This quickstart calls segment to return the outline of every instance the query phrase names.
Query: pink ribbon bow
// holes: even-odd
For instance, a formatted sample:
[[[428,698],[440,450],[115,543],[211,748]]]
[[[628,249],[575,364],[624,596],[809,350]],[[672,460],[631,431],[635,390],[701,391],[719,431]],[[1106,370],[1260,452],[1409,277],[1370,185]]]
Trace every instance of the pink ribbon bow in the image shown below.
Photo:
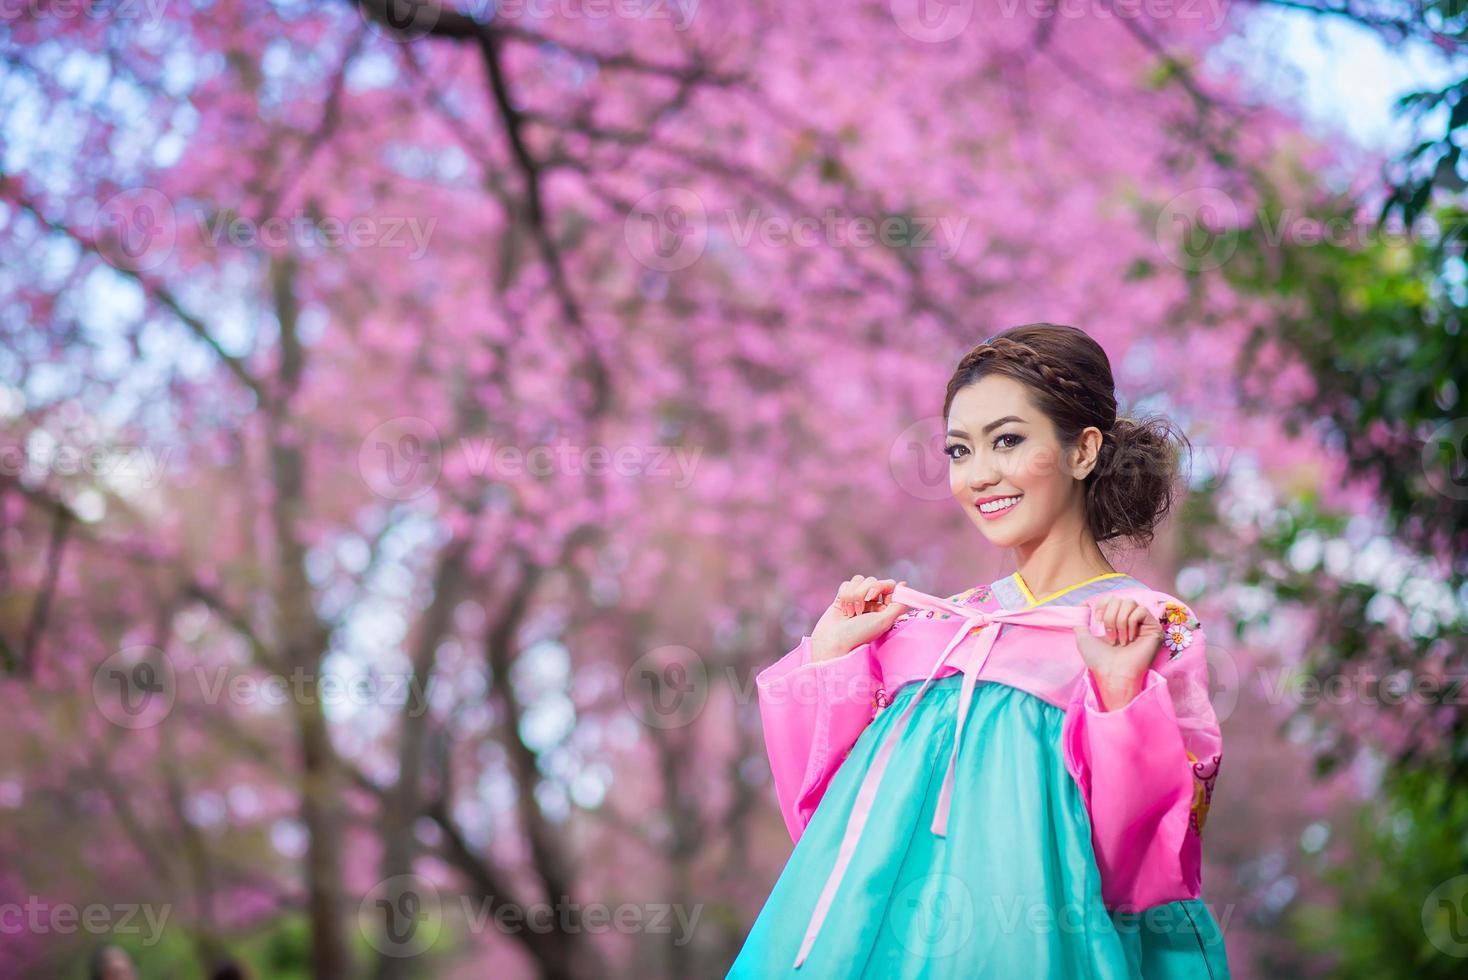
[[[964,674],[955,723],[953,746],[931,826],[933,834],[945,838],[957,759],[965,721],[976,680],[994,646],[1003,623],[1067,631],[1090,624],[1090,606],[1045,606],[988,612],[923,593],[900,584],[893,591],[892,600],[915,609],[928,609],[957,616],[961,622],[946,647],[874,756],[856,796],[835,860],[816,905],[793,967],[799,968],[814,944],[867,822],[883,773],[910,715],[934,678],[961,642],[974,630],[981,630],[976,645],[965,664],[959,665]]]

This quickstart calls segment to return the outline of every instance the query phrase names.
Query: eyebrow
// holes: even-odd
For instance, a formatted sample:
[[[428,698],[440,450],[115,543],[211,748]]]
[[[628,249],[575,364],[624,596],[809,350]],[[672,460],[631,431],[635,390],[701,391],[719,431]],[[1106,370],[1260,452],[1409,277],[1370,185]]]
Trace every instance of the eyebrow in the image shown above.
[[[982,430],[986,435],[993,430],[1010,421],[1023,423],[1027,420],[1017,416],[1009,415],[989,423]],[[947,435],[965,439],[969,438],[968,433],[959,429],[949,429]]]

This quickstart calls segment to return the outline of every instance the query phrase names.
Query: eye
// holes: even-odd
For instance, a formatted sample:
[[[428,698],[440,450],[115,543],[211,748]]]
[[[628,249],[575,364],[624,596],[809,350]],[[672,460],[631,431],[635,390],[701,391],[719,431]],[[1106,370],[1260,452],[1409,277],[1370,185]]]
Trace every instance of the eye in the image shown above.
[[[995,438],[994,443],[994,448],[999,448],[998,444],[1001,440],[1008,439],[1013,439],[1017,440],[1015,443],[1009,444],[1002,448],[1012,448],[1024,440],[1024,437],[1015,433],[1004,433]]]
[[[944,454],[952,460],[956,460],[960,457],[954,454],[958,451],[968,452],[967,446],[955,443],[945,446],[944,450]]]

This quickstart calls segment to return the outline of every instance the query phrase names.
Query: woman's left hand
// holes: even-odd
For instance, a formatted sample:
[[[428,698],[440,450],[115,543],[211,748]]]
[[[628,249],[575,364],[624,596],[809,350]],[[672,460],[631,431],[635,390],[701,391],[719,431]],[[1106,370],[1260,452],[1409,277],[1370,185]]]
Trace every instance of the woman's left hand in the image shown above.
[[[1105,636],[1095,636],[1086,625],[1074,629],[1077,647],[1110,709],[1126,703],[1142,689],[1146,674],[1162,642],[1163,632],[1161,624],[1146,607],[1132,599],[1101,595],[1085,604],[1093,609],[1095,621],[1105,626]]]

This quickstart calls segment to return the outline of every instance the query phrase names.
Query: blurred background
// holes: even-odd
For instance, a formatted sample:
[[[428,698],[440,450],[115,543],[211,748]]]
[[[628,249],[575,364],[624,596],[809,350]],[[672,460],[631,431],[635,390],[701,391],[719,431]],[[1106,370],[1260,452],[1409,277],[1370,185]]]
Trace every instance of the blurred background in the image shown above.
[[[842,579],[876,573],[946,596],[1013,571],[949,500],[938,430],[944,383],[961,354],[1000,328],[1039,320],[1080,325],[1108,350],[1124,412],[1166,412],[1193,440],[1185,498],[1149,552],[1116,554],[1116,566],[1190,602],[1205,625],[1225,752],[1205,835],[1204,899],[1222,924],[1236,977],[1462,976],[1468,964],[1468,693],[1464,630],[1468,533],[1463,146],[1468,115],[1468,8],[1459,0],[476,0],[448,3],[371,0],[2,0],[0,26],[0,977],[523,978],[723,976],[790,852],[765,757],[753,677],[797,644]]]

